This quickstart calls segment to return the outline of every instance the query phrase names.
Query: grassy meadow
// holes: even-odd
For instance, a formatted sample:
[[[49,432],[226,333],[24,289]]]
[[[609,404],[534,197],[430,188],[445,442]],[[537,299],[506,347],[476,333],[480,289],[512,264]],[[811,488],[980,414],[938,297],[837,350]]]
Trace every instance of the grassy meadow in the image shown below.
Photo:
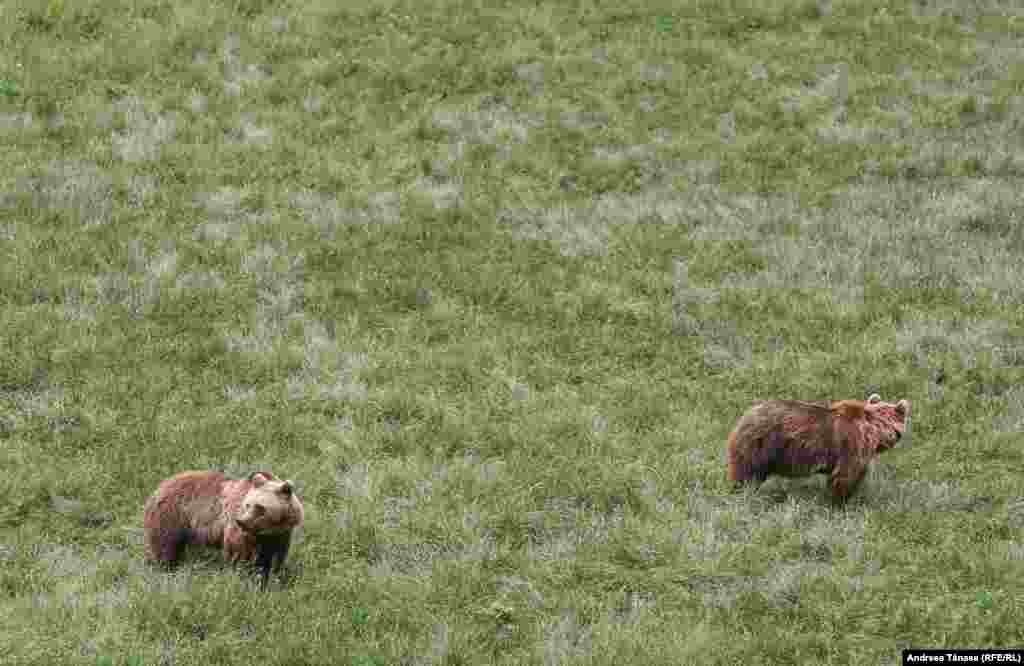
[[[1024,8],[1009,0],[532,0],[3,0],[0,20],[0,663],[119,665],[895,664],[903,647],[1020,647],[1024,642],[1024,290]],[[175,574],[153,571],[142,562],[142,504],[162,479],[186,469],[269,470],[296,481],[307,512],[285,575],[264,594],[212,553],[195,552]],[[829,505],[823,479],[771,481],[758,491],[732,492],[725,476],[725,436],[754,398],[866,398],[913,401],[912,437],[878,461],[856,498],[840,510]]]

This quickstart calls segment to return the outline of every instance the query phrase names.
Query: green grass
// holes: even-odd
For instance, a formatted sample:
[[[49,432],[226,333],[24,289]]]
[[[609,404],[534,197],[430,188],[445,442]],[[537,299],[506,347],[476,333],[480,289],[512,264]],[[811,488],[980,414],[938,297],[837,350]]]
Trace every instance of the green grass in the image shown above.
[[[1024,233],[1017,200],[1024,163],[1020,10],[998,0],[589,2],[105,0],[11,0],[0,5],[0,608],[4,664],[895,664],[901,647],[1006,647],[1024,644],[1024,298]],[[211,554],[194,556],[173,576],[144,567],[140,538],[143,503],[162,478],[186,469],[262,467],[296,480],[308,513],[284,580],[264,595]],[[874,392],[914,401],[912,443],[885,455],[846,510],[830,509],[822,483],[773,481],[756,493],[732,493],[725,479],[724,440],[752,398],[862,398]]]

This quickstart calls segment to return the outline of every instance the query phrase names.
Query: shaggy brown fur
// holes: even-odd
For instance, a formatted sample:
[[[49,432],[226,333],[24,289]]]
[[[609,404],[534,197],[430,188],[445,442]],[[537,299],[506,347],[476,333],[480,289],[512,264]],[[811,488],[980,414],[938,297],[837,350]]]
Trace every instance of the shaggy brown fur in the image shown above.
[[[771,474],[789,477],[800,477],[818,473],[830,475],[830,485],[833,499],[838,502],[846,500],[856,489],[863,478],[872,459],[894,446],[903,434],[910,411],[910,401],[902,400],[894,404],[882,402],[878,395],[873,395],[866,401],[849,400],[829,402],[780,401],[758,401],[740,419],[728,440],[729,479],[738,484],[744,482],[762,483]]]
[[[223,473],[211,471],[192,471],[179,474],[162,482],[154,494],[146,502],[144,520],[146,557],[149,561],[171,565],[176,563],[185,544],[220,547],[229,562],[254,562],[261,576],[261,585],[265,586],[271,569],[278,570],[283,565],[289,550],[292,531],[302,524],[304,517],[303,506],[295,494],[292,482],[278,480],[268,472],[257,472],[242,480],[228,480]]]

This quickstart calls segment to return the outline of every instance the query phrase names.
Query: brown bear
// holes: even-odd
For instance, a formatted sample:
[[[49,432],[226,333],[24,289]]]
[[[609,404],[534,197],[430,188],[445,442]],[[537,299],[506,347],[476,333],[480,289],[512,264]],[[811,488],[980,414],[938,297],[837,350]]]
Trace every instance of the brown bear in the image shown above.
[[[292,531],[303,523],[304,515],[303,506],[296,495],[291,481],[281,481],[268,472],[257,472],[242,480],[228,480],[223,473],[214,471],[188,471],[165,480],[146,502],[144,517],[145,541],[145,557],[151,562],[174,566],[186,544],[220,547],[228,562],[254,562],[259,573],[261,587],[265,587],[272,568],[277,572],[283,565],[289,551]]]
[[[783,400],[771,401],[757,401],[740,419],[728,439],[728,478],[738,485],[744,482],[762,483],[770,474],[791,477],[809,476],[816,473],[829,474],[832,497],[836,503],[842,503],[856,490],[873,458],[894,446],[904,433],[910,413],[910,402],[904,399],[894,404],[881,401],[877,394],[872,394],[866,402],[855,400],[812,402]]]

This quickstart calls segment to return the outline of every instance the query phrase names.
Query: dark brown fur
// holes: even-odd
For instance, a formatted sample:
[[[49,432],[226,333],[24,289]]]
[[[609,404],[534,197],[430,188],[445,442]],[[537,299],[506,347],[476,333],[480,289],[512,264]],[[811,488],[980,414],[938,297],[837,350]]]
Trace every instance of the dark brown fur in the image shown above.
[[[828,402],[781,401],[758,401],[740,420],[728,438],[729,479],[735,483],[752,482],[759,485],[770,475],[798,477],[819,473],[829,475],[832,497],[837,502],[843,502],[856,490],[866,473],[869,464],[876,456],[894,446],[903,434],[910,411],[910,404],[906,399],[894,404],[884,402],[875,394],[866,401],[851,400]]]
[[[271,570],[279,570],[287,557],[293,529],[301,525],[304,517],[302,504],[294,493],[291,482],[278,480],[268,472],[257,472],[242,480],[228,480],[223,473],[210,471],[192,471],[179,474],[162,482],[155,493],[146,502],[144,520],[146,558],[152,562],[174,565],[178,560],[185,545],[201,545],[221,548],[228,562],[254,562],[260,574],[261,584],[265,586]]]

